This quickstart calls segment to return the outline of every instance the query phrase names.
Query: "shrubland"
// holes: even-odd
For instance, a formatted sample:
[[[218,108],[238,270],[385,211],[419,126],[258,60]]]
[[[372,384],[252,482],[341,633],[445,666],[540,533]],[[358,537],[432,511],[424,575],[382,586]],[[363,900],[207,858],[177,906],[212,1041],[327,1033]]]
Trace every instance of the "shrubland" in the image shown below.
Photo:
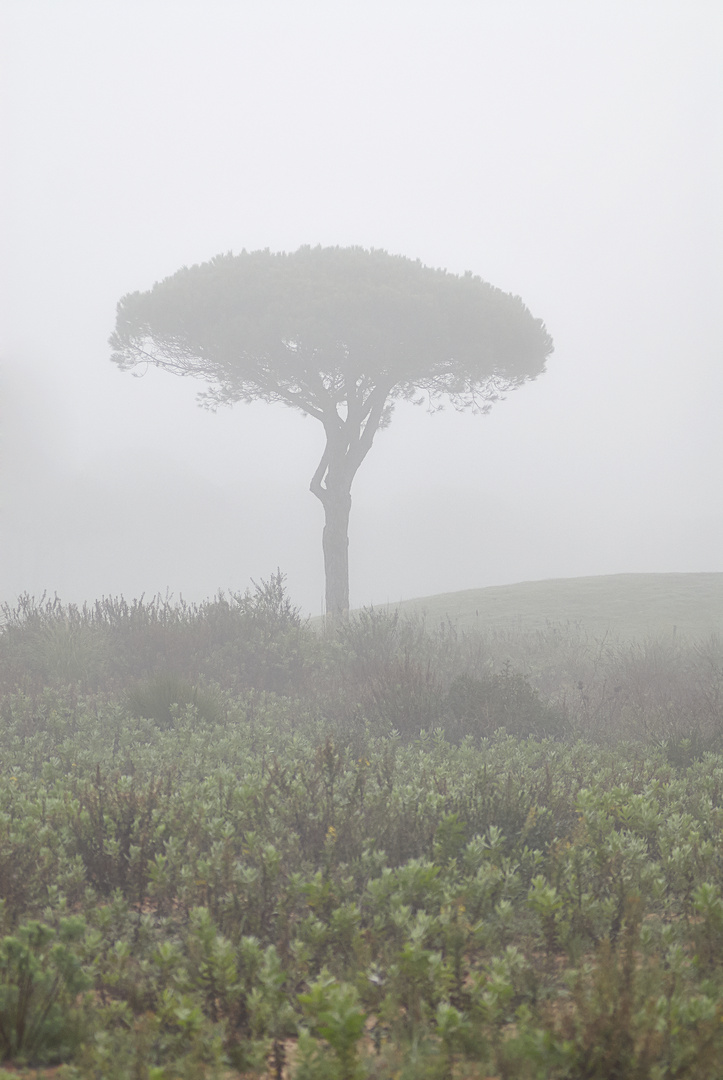
[[[526,633],[467,633],[371,609],[324,633],[301,621],[278,574],[247,592],[195,605],[107,599],[85,609],[25,597],[5,611],[0,650],[0,1055],[6,1063],[57,1066],[66,1080],[235,1076],[313,1078],[718,1078],[723,1054],[723,657],[720,641],[591,641],[578,626]]]

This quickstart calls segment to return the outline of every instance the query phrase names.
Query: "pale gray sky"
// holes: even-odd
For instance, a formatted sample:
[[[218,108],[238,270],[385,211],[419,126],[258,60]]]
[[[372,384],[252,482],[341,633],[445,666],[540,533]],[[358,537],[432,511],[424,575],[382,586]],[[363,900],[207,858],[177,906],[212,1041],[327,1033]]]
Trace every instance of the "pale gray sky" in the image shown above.
[[[107,342],[120,296],[221,251],[322,243],[380,247],[458,272],[468,269],[523,299],[556,340],[548,372],[482,417],[400,408],[390,429],[381,433],[355,481],[351,528],[351,592],[354,605],[530,579],[625,572],[723,570],[723,357],[720,306],[723,284],[721,72],[723,10],[717,0],[593,2],[542,0],[352,0],[348,2],[223,0],[6,0],[2,5],[2,424],[0,600],[46,589],[68,600],[169,590],[195,600],[285,570],[294,600],[313,613],[322,605],[321,506],[307,490],[323,442],[320,426],[278,406],[238,406],[212,416],[196,407],[197,384],[154,371],[138,380],[110,365]]]

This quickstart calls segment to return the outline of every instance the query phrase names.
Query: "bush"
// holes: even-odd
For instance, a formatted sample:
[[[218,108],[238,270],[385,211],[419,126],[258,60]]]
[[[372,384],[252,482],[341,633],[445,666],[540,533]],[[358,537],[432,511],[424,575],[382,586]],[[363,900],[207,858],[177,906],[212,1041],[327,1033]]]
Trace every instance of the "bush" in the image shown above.
[[[37,921],[31,921],[19,927],[14,935],[5,936],[0,942],[0,1046],[3,1060],[11,1059],[33,1063],[64,1060],[77,1049],[83,1030],[83,1011],[76,998],[92,985],[92,980],[82,965],[77,947],[85,932],[85,922],[81,917],[63,918],[56,929]]]
[[[169,597],[141,598],[130,603],[121,598],[103,598],[91,606],[63,605],[58,598],[21,596],[15,608],[4,604],[0,610],[3,626],[0,635],[0,693],[22,690],[34,697],[49,688],[74,687],[77,693],[117,693],[133,683],[179,679],[173,691],[178,694],[181,682],[186,683],[185,695],[203,679],[235,692],[248,688],[291,694],[300,688],[308,655],[314,655],[317,638],[303,622],[286,594],[281,571],[242,594],[222,595],[200,604],[173,603]],[[146,696],[163,695],[161,688],[145,688]],[[161,702],[161,723],[168,725],[169,716]]]
[[[555,710],[542,702],[539,695],[522,675],[506,664],[501,672],[480,676],[465,674],[455,677],[450,686],[444,703],[452,720],[446,724],[447,734],[458,742],[469,734],[478,739],[490,737],[497,729],[502,728],[515,737],[535,736],[539,738],[564,735],[569,727],[562,710]]]
[[[208,723],[218,723],[222,718],[222,708],[218,696],[179,676],[170,673],[155,676],[138,683],[129,690],[126,700],[127,707],[131,715],[138,719],[152,719],[163,731],[173,727],[180,714],[191,706],[199,720]]]

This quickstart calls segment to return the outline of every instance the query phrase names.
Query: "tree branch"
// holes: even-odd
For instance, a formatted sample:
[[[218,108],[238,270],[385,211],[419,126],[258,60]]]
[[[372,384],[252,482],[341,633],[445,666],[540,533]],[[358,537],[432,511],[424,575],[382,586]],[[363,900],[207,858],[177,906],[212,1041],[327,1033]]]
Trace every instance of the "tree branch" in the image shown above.
[[[317,468],[310,482],[310,491],[323,503],[325,503],[327,494],[326,488],[322,484],[323,479],[327,471],[328,465],[328,443],[327,443]]]
[[[371,448],[374,436],[379,427],[390,390],[387,386],[382,384],[375,387],[366,400],[363,415],[366,419],[362,430],[354,445],[350,447],[347,453],[347,458],[353,470],[352,478]]]

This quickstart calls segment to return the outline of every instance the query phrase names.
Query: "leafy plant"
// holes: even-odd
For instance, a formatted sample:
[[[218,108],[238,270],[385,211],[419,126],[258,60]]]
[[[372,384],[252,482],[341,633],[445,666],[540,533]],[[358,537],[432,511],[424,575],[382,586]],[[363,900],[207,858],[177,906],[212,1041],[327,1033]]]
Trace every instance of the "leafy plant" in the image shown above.
[[[91,975],[81,962],[79,944],[85,932],[85,922],[81,917],[73,916],[61,920],[56,928],[34,920],[21,925],[15,933],[0,940],[0,1044],[3,1060],[11,1059],[38,1062],[63,1060],[77,1048],[83,1033],[85,1012],[75,999],[92,985]]]
[[[359,1003],[357,991],[348,984],[337,982],[325,969],[305,993],[299,995],[299,1001],[303,1008],[313,1034],[323,1039],[328,1045],[334,1057],[334,1070],[325,1069],[313,1047],[307,1042],[304,1047],[304,1056],[296,1075],[298,1080],[305,1080],[322,1074],[319,1070],[336,1080],[359,1080],[364,1073],[356,1050],[365,1028],[366,1017]]]
[[[131,715],[137,718],[152,719],[162,730],[174,728],[180,713],[191,707],[199,720],[209,723],[218,723],[222,714],[218,699],[212,694],[180,676],[170,673],[152,676],[132,687],[127,694],[127,706]]]
[[[491,736],[498,728],[504,728],[508,734],[523,737],[534,735],[540,738],[547,736],[562,736],[569,726],[561,710],[552,708],[541,700],[538,693],[521,673],[514,670],[507,662],[499,672],[480,676],[468,673],[457,676],[450,685],[445,704],[454,721],[450,726],[450,733],[458,740],[469,734],[477,738]]]

